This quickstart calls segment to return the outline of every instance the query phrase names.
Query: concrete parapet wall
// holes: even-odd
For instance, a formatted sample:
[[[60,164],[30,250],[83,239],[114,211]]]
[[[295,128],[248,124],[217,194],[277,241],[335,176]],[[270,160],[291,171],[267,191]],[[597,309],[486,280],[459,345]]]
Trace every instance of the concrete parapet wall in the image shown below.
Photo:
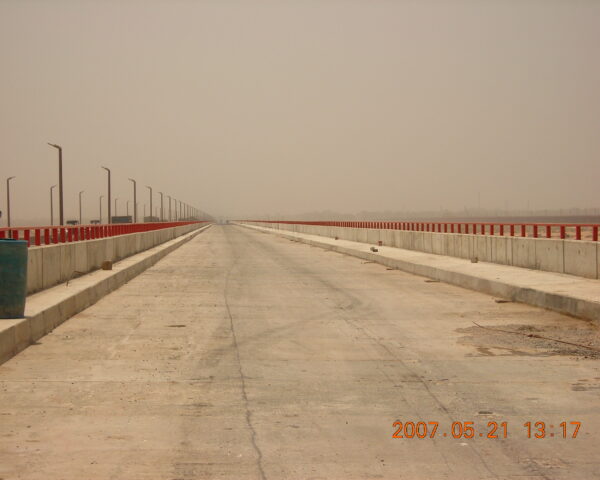
[[[99,239],[37,247],[31,247],[28,252],[28,294],[48,288],[99,268],[104,261],[110,261],[115,262],[149,249],[197,229],[201,227],[200,223],[181,226]]]
[[[596,279],[600,279],[600,242],[554,239],[443,233],[406,231],[382,229],[373,229],[259,222],[241,222],[263,227],[353,241],[377,245],[380,240],[383,245],[410,250],[461,258],[470,258],[477,257],[479,261],[519,267],[551,272],[564,273],[582,277]]]

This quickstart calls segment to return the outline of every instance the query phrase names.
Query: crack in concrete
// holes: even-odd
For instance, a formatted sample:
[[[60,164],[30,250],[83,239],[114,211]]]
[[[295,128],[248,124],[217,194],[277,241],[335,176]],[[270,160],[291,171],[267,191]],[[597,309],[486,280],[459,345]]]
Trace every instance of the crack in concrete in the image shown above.
[[[242,367],[238,344],[233,317],[228,300],[228,291],[230,274],[237,262],[237,257],[234,256],[234,262],[227,272],[225,281],[224,298],[226,310],[229,318],[231,331],[236,354],[236,357],[242,390],[242,397],[244,401],[245,415],[246,422],[251,434],[251,442],[257,456],[256,464],[260,475],[261,480],[267,480],[262,464],[263,454],[257,442],[257,434],[252,422],[252,412],[249,406],[249,402],[246,387],[246,378]]]

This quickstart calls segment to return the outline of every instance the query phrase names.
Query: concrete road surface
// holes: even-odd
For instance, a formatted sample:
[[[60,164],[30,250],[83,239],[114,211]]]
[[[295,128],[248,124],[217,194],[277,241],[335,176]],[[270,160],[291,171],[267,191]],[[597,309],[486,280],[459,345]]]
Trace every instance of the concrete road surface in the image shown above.
[[[535,334],[577,343],[596,338],[599,331],[585,322],[520,304],[498,303],[491,297],[269,235],[233,226],[216,226],[174,252],[134,280],[75,317],[0,367],[0,479],[419,479],[600,479],[600,361],[595,351],[526,335]],[[516,334],[475,327],[474,323]],[[531,439],[525,422],[531,422]]]

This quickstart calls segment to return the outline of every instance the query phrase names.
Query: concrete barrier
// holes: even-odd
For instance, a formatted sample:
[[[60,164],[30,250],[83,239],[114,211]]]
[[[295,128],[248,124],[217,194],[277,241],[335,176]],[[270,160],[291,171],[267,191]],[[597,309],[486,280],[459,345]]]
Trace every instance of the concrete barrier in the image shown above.
[[[31,294],[48,288],[99,268],[104,261],[116,262],[130,256],[149,249],[202,227],[204,224],[191,224],[181,226],[99,239],[29,248],[28,269],[28,288],[27,293]]]
[[[285,224],[262,222],[239,222],[273,229],[315,235],[377,245],[380,240],[386,246],[466,259],[477,257],[479,261],[557,273],[566,273],[571,275],[594,279],[600,279],[600,243],[587,241],[520,237],[424,232],[378,229],[321,226],[317,225]]]

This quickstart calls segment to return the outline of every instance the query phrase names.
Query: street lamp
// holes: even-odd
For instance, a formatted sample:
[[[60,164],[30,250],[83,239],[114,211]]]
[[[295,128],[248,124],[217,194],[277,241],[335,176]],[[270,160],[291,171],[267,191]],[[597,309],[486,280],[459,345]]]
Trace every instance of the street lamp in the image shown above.
[[[79,194],[79,224],[82,225],[82,193],[84,193],[84,191],[80,191]]]
[[[50,188],[50,217],[51,221],[50,224],[52,227],[53,223],[54,216],[53,213],[53,190],[56,186],[57,185],[52,185]]]
[[[114,214],[115,217],[118,216],[117,209],[117,202],[118,198],[117,196],[114,200],[115,203]]]
[[[11,219],[10,200],[10,181],[15,178],[17,178],[15,176],[11,176],[6,179],[7,199],[7,226],[10,227],[11,225]]]
[[[59,212],[60,226],[64,225],[63,190],[63,183],[62,160],[62,147],[56,144],[49,143],[47,144],[57,149],[58,149],[59,157]]]
[[[152,207],[152,188],[151,186],[147,186],[145,187],[149,189],[150,197],[150,209],[149,209],[151,220],[152,221],[153,210]]]
[[[136,180],[129,178],[129,179],[133,184],[133,209],[134,207],[133,222],[137,224],[137,207],[136,188]]]
[[[112,223],[111,218],[111,171],[109,168],[102,166],[101,168],[106,170],[108,175],[108,204],[108,219],[107,223],[109,224]]]
[[[102,195],[100,195],[99,200],[99,223],[102,223],[102,199],[105,197]]]
[[[163,214],[163,192],[157,192],[159,193],[161,198],[160,211],[160,220],[161,222],[164,221]]]
[[[126,203],[126,216],[129,217],[129,206],[130,200],[127,200]]]
[[[170,222],[172,218],[171,215],[171,196],[167,195],[167,196],[169,199],[169,211],[168,209],[169,214],[168,216],[169,222]]]

